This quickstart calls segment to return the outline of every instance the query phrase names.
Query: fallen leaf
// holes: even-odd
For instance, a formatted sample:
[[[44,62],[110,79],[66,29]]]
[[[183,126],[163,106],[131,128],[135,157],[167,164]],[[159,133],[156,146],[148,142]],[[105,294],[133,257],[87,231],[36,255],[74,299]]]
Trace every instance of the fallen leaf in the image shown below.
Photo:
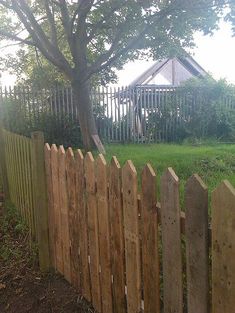
[[[0,283],[0,290],[7,288],[6,287],[6,285],[2,283]]]

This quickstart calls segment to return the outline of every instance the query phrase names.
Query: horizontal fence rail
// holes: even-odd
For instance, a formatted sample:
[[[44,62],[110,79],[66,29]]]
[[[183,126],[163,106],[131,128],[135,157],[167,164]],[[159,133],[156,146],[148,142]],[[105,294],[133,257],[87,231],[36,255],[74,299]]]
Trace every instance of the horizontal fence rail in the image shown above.
[[[208,188],[196,173],[186,181],[184,194],[184,212],[180,209],[179,188],[179,179],[172,168],[168,168],[163,174],[160,180],[160,193],[156,189],[156,173],[150,164],[146,164],[141,173],[137,173],[133,163],[129,159],[122,168],[115,156],[108,164],[102,154],[95,159],[90,151],[84,156],[81,150],[73,151],[70,147],[66,150],[61,146],[43,144],[43,137],[41,133],[34,133],[30,139],[2,130],[1,135],[4,139],[4,148],[9,195],[32,232],[36,232],[36,239],[38,243],[40,265],[42,270],[54,269],[76,288],[78,292],[90,302],[99,313],[133,313],[140,312],[153,313],[168,312],[195,313],[233,313],[235,294],[235,265],[234,261],[235,251],[234,241],[235,233],[235,189],[228,181],[224,181],[211,193],[211,216],[208,212]],[[3,165],[1,156],[1,170]]]
[[[223,114],[230,116],[235,113],[235,97],[231,95],[220,97],[216,99],[205,98],[194,92],[179,91],[181,89],[163,86],[138,86],[134,88],[128,87],[116,88],[110,87],[93,89],[91,92],[91,98],[93,106],[93,110],[100,137],[106,142],[132,142],[136,143],[169,142],[180,141],[186,136],[190,136],[190,130],[201,122],[200,136],[204,136],[209,135],[207,127],[203,122],[203,118],[207,117],[219,110],[223,109]],[[3,121],[6,128],[14,132],[27,135],[34,130],[46,130],[49,132],[48,139],[53,138],[56,129],[62,129],[66,131],[68,127],[76,129],[76,124],[78,128],[78,111],[75,105],[73,93],[71,87],[59,87],[48,90],[32,90],[28,88],[14,87],[16,88],[0,89],[0,116]]]

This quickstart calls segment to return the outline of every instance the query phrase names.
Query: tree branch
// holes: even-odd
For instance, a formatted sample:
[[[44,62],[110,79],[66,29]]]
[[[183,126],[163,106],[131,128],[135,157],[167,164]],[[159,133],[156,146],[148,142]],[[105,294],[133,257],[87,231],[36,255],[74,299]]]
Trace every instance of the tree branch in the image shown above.
[[[18,16],[20,20],[23,24],[32,38],[36,46],[47,59],[65,73],[67,77],[71,77],[72,73],[72,69],[66,59],[58,48],[51,44],[49,40],[33,15],[25,0],[21,0],[19,4],[17,0],[12,0],[12,4],[13,10]]]
[[[44,0],[44,3],[48,20],[50,26],[51,38],[53,45],[57,46],[58,48],[57,33],[57,32],[55,24],[54,15],[51,9],[50,10],[49,2],[48,0]]]
[[[25,39],[18,37],[18,36],[4,30],[0,30],[0,36],[2,36],[6,38],[6,39],[10,39],[24,44],[32,46],[35,46],[35,43],[34,42],[27,39]]]

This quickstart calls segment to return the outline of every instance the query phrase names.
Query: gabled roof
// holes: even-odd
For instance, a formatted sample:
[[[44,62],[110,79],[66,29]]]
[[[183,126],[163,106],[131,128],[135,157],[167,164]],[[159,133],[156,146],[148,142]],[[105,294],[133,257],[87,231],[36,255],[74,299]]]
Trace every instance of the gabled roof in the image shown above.
[[[177,64],[183,67],[182,69],[186,70],[188,74],[192,77],[203,77],[207,75],[208,73],[190,56],[188,55],[184,57],[166,58],[162,60],[156,62],[148,69],[131,83],[129,87],[132,87],[140,85],[145,85],[149,83],[152,79],[165,70],[166,70],[167,65],[169,67],[169,64],[172,60],[172,68],[173,66],[173,62],[177,62]],[[171,76],[178,74],[176,73]],[[173,71],[173,68],[170,70]],[[173,82],[172,85],[174,85]]]

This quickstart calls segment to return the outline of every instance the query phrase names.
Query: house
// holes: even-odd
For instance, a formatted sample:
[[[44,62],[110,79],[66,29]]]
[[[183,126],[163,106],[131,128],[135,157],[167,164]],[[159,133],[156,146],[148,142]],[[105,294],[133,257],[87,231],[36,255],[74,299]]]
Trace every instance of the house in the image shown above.
[[[188,55],[183,57],[166,58],[162,60],[156,62],[148,69],[138,77],[130,83],[129,87],[144,86],[162,86],[177,87],[183,82],[191,78],[196,77],[200,78],[204,77],[209,74],[190,56]]]
[[[178,106],[176,98],[174,98],[174,90],[181,85],[181,83],[195,77],[202,78],[208,75],[208,74],[191,56],[187,55],[182,57],[167,58],[157,61],[148,69],[138,77],[131,82],[126,90],[121,92],[118,96],[119,102],[122,106],[126,106],[126,112],[130,115],[132,132],[138,136],[145,137],[147,130],[147,125],[151,118],[162,123],[163,119],[166,119],[166,115],[172,115],[174,112],[167,112],[167,110],[169,99],[175,99],[175,107]]]

